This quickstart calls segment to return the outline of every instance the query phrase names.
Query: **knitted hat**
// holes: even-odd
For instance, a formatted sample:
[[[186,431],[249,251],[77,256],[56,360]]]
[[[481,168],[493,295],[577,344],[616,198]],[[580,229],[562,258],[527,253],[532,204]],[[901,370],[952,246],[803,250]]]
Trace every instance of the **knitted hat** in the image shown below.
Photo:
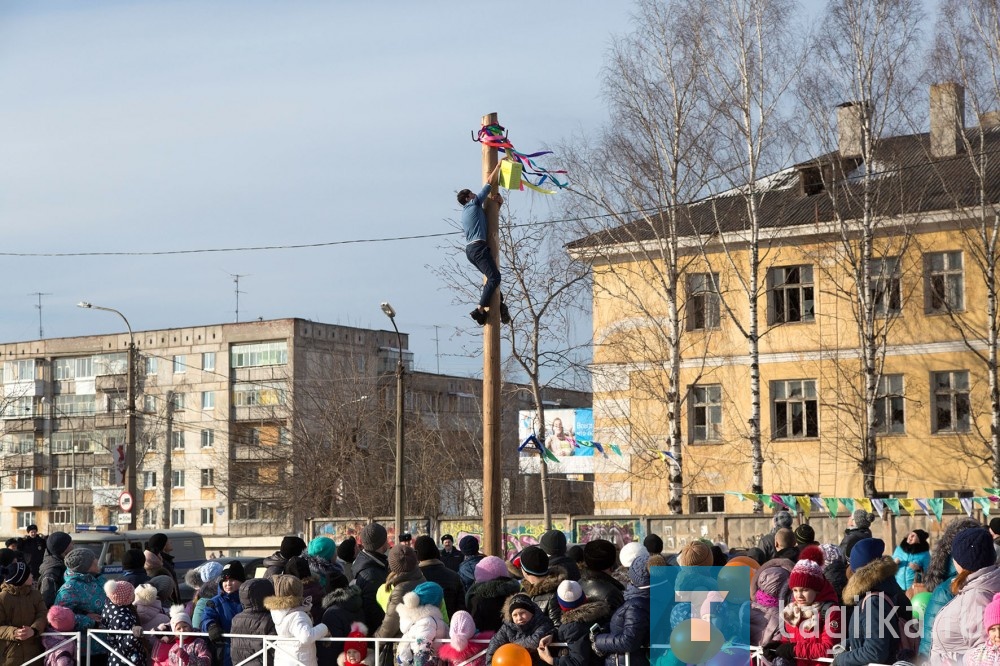
[[[522,609],[534,614],[538,613],[538,608],[536,605],[528,595],[523,593],[518,593],[509,598],[507,605],[507,610],[508,614],[512,614],[514,610]]]
[[[145,562],[145,558],[144,553],[140,550],[132,548],[126,550],[122,558],[123,569],[126,570],[143,569]]]
[[[168,599],[173,595],[174,589],[174,580],[168,575],[159,575],[152,578],[147,582],[157,590],[157,596],[161,599]]]
[[[225,564],[220,575],[220,582],[225,580],[232,579],[244,582],[246,579],[244,568],[241,562],[237,560],[232,560]]]
[[[274,597],[296,597],[301,598],[303,595],[303,586],[301,580],[295,576],[286,574],[279,574],[273,576],[271,580],[274,587]]]
[[[104,585],[104,590],[105,594],[111,603],[116,606],[127,606],[132,605],[135,599],[135,590],[131,583],[123,580],[109,580]]]
[[[309,564],[305,558],[301,557],[292,557],[285,562],[284,573],[296,576],[301,580],[303,580],[311,575]]]
[[[825,562],[827,566],[836,563],[843,562],[845,559],[842,552],[839,547],[833,544],[828,543],[826,544],[821,544],[820,547],[823,553]]]
[[[411,532],[402,532],[399,537],[399,543],[411,544],[413,538]]]
[[[540,576],[548,575],[549,569],[549,556],[541,547],[532,545],[524,549],[519,556],[520,568],[525,573]]]
[[[415,594],[419,601],[419,605],[424,606],[439,606],[443,598],[443,588],[437,582],[426,581],[416,586],[413,590],[413,594]]]
[[[583,565],[585,562],[584,553],[584,549],[580,544],[576,544],[567,549],[567,557],[579,565]]]
[[[650,534],[644,539],[643,544],[649,554],[658,554],[662,552],[664,546],[662,538],[655,534]]]
[[[210,560],[198,567],[199,574],[203,582],[208,582],[221,576],[223,569],[223,564],[217,560]]]
[[[360,653],[360,662],[364,662],[367,656],[368,649],[367,644],[364,640],[357,640],[366,638],[368,634],[367,626],[360,622],[355,622],[351,624],[350,631],[347,636],[348,639],[355,639],[344,641],[344,652],[352,650],[356,651]]]
[[[1000,593],[994,595],[991,601],[985,608],[983,620],[983,625],[986,632],[992,627],[1000,624]]]
[[[154,604],[157,600],[159,595],[156,588],[148,583],[143,583],[136,587],[134,592],[135,602],[150,605]]]
[[[815,531],[809,524],[805,523],[799,525],[794,532],[796,546],[807,545],[815,542]]]
[[[307,553],[309,556],[321,558],[330,561],[335,561],[337,554],[337,544],[333,539],[325,536],[319,536],[312,539],[308,544]]]
[[[559,584],[556,594],[560,608],[564,611],[570,610],[584,604],[587,600],[579,583],[571,580],[564,580]]]
[[[504,577],[509,577],[509,572],[503,559],[496,556],[486,556],[476,564],[474,576],[475,582],[480,583],[489,581]]]
[[[465,650],[469,643],[469,640],[476,634],[477,630],[473,616],[467,611],[458,611],[451,615],[449,631],[450,644],[453,649],[460,652]]]
[[[23,585],[28,579],[31,574],[29,567],[23,562],[17,561],[12,563],[4,569],[3,576],[3,582],[18,587]]]
[[[436,559],[440,557],[440,553],[433,539],[429,536],[425,535],[420,535],[415,541],[413,546],[419,561],[426,561]]]
[[[357,540],[352,536],[350,536],[343,540],[336,548],[337,557],[342,560],[349,563],[353,563],[356,557],[357,545]]]
[[[172,630],[176,631],[177,626],[181,623],[186,623],[190,628],[192,625],[192,621],[190,615],[185,611],[185,607],[181,604],[170,606],[170,626]]]
[[[851,570],[856,572],[862,567],[879,558],[884,554],[885,544],[883,540],[875,538],[868,538],[858,541],[852,548],[849,560]]]
[[[630,542],[623,546],[619,554],[619,559],[623,567],[628,568],[640,553],[649,553],[645,546],[637,542]]]
[[[781,510],[772,516],[772,526],[775,528],[790,528],[792,524],[792,515],[786,510]]]
[[[305,542],[299,537],[295,535],[284,536],[280,545],[279,551],[285,559],[289,559],[293,557],[300,556],[307,547]]]
[[[592,571],[604,571],[612,569],[616,566],[617,552],[613,543],[604,539],[595,539],[584,544],[584,561],[588,569]]]
[[[47,615],[48,624],[53,630],[61,632],[70,632],[74,630],[76,619],[72,610],[63,606],[54,605],[48,610]]]
[[[459,549],[463,555],[470,556],[474,556],[478,554],[480,544],[478,539],[472,535],[465,535],[459,542]]]
[[[853,512],[852,516],[855,527],[861,529],[869,527],[876,517],[873,514],[862,509],[858,509]]]
[[[15,561],[15,551],[8,548],[0,549],[0,568],[6,567]]]
[[[97,559],[97,555],[91,550],[85,547],[80,547],[72,550],[64,556],[64,563],[69,571],[77,573],[86,573]]]
[[[996,563],[996,553],[993,542],[988,530],[981,528],[974,528],[959,532],[955,537],[952,543],[952,559],[966,571],[976,571]]]
[[[808,546],[800,553],[800,559],[796,563],[789,577],[789,588],[806,588],[817,591],[822,589],[826,581],[823,571],[824,558],[821,549],[816,546]]]
[[[645,587],[650,585],[650,578],[649,567],[655,557],[655,565],[660,565],[664,563],[662,556],[653,556],[652,559],[649,555],[639,554],[633,562],[628,571],[629,580],[635,587]]]
[[[995,534],[1000,535],[1000,517],[995,517],[990,520],[989,525],[989,529]]]
[[[927,531],[920,529],[916,529],[912,531],[917,535],[920,542],[923,543],[928,543],[930,535]]]
[[[68,533],[57,531],[51,533],[46,540],[46,547],[48,551],[57,556],[63,556],[70,545],[72,541],[72,537]]]
[[[540,537],[538,545],[550,556],[562,556],[566,554],[567,544],[565,533],[560,530],[551,529],[547,531]]]
[[[157,533],[149,538],[148,542],[149,550],[150,550],[157,554],[161,553],[169,540],[166,534],[161,533]]]
[[[362,545],[365,550],[376,551],[383,547],[387,542],[387,534],[386,530],[382,525],[373,522],[362,528],[360,535]]]
[[[390,549],[388,553],[388,564],[390,572],[398,574],[410,572],[417,568],[418,564],[418,560],[415,551],[409,546],[402,544],[397,544]]]
[[[686,545],[681,551],[678,557],[678,563],[682,566],[713,566],[714,558],[710,547],[702,541],[695,541]]]

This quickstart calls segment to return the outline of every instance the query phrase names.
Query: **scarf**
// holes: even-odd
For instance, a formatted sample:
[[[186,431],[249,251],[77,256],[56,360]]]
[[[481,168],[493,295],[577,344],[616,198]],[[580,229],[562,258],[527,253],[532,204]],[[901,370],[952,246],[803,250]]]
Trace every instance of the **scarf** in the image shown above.
[[[783,611],[783,618],[788,624],[798,627],[802,633],[811,633],[815,631],[821,615],[821,606],[817,603],[807,606],[800,606],[796,604],[792,604],[785,607]]]
[[[899,545],[903,552],[911,555],[914,554],[918,554],[928,552],[930,548],[929,543],[923,541],[919,541],[915,544],[909,544],[905,537]]]

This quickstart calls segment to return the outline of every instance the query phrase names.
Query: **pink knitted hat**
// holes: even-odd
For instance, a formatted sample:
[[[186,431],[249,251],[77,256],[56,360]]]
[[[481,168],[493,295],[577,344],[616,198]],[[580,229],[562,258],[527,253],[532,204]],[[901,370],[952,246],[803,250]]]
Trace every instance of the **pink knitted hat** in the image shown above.
[[[999,624],[1000,624],[1000,593],[996,593],[993,597],[991,602],[986,606],[983,619],[984,629],[988,632],[990,628]]]
[[[134,587],[126,581],[120,580],[110,580],[105,583],[104,588],[105,594],[114,606],[125,606],[132,605],[135,599]]]
[[[487,556],[478,562],[475,568],[475,582],[485,582],[509,576],[507,566],[503,559],[496,556]]]
[[[69,608],[62,606],[54,605],[47,611],[47,619],[49,624],[55,631],[62,632],[72,632],[75,626],[75,615]]]

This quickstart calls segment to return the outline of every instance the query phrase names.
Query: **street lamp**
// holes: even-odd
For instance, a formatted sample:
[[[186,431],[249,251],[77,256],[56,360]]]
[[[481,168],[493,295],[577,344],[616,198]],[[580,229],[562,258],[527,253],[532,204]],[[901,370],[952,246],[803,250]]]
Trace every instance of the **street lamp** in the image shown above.
[[[391,321],[396,334],[397,340],[398,361],[396,371],[396,457],[395,480],[395,531],[397,542],[399,537],[404,531],[403,525],[404,517],[403,497],[404,489],[403,466],[405,428],[404,409],[404,371],[403,354],[400,334],[395,321],[395,311],[388,302],[381,302],[381,309]]]
[[[135,397],[135,347],[133,331],[126,317],[116,309],[94,305],[90,302],[82,301],[76,305],[81,308],[101,310],[116,314],[122,319],[128,329],[129,341],[127,359],[127,411],[124,482],[125,488],[134,501],[130,520],[126,526],[127,529],[134,529],[136,522],[135,517],[138,510],[138,501],[136,495],[136,450]]]

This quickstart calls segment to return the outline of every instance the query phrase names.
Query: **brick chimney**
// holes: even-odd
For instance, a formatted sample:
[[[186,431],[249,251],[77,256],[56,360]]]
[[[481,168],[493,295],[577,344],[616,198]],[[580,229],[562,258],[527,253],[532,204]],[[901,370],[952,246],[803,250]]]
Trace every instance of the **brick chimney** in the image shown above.
[[[936,158],[943,158],[955,156],[961,148],[965,109],[965,91],[963,86],[953,82],[933,84],[930,88],[930,148],[932,156]]]
[[[846,158],[862,156],[862,132],[864,116],[867,105],[861,102],[846,102],[837,106],[838,147],[841,157]]]

